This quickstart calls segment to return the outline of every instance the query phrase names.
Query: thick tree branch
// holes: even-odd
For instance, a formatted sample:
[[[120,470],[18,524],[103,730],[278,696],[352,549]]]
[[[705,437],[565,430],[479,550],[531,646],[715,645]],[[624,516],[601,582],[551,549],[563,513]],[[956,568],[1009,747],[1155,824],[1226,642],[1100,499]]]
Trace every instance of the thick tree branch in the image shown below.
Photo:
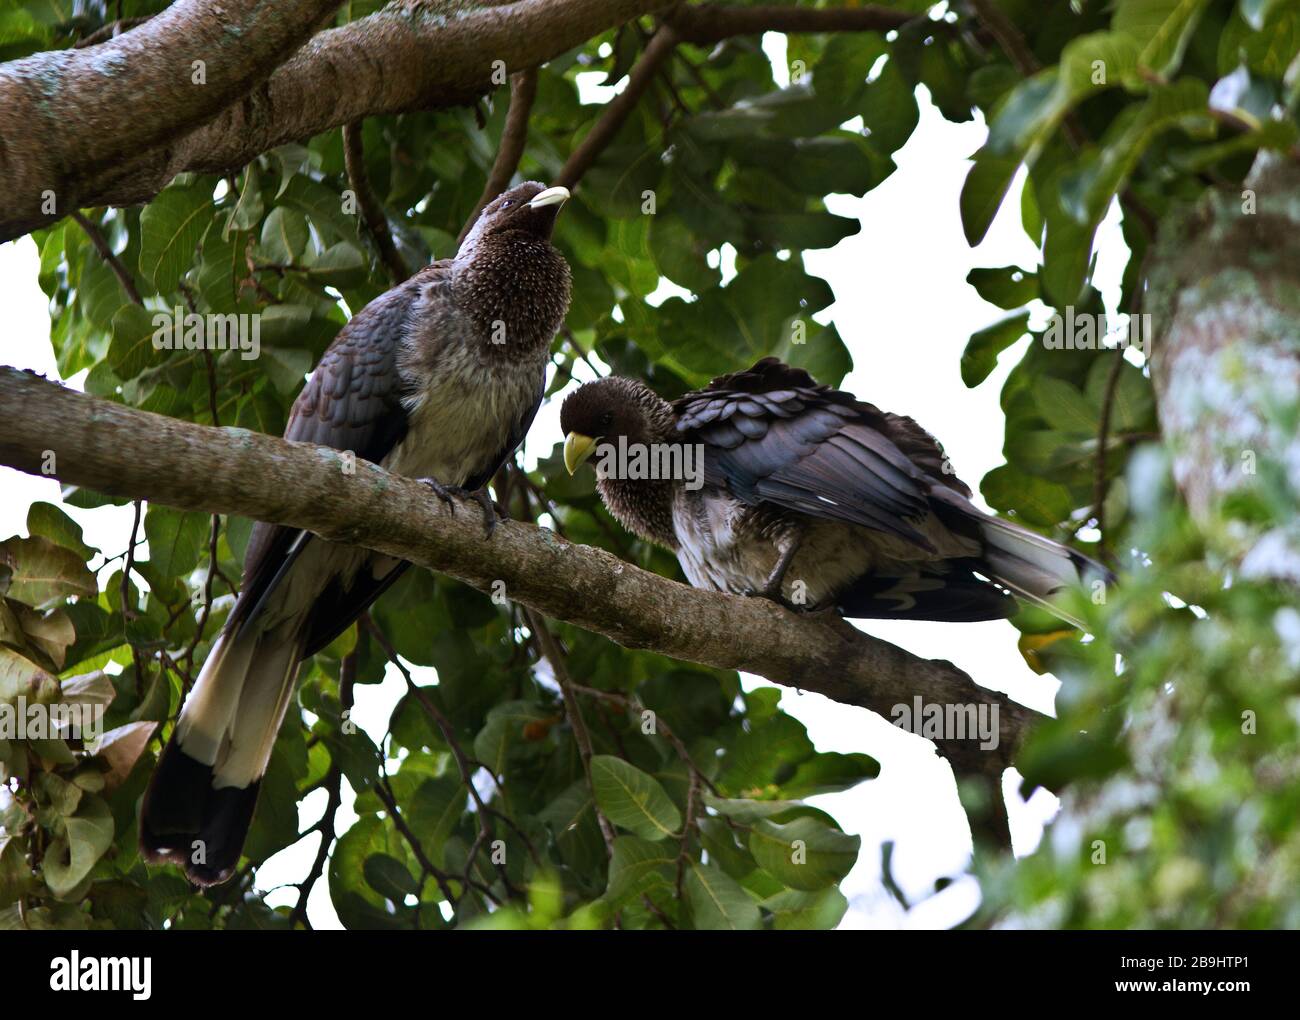
[[[426,487],[359,460],[352,474],[338,451],[233,428],[215,429],[144,412],[76,392],[16,369],[0,367],[0,462],[36,475],[54,454],[53,472],[60,480],[111,495],[146,499],[187,510],[240,515],[309,530],[330,540],[368,547],[444,573],[484,590],[501,580],[509,597],[545,615],[603,635],[623,645],[721,669],[741,670],[893,718],[895,708],[920,695],[928,704],[997,709],[998,746],[981,751],[978,739],[936,741],[957,772],[997,776],[1009,763],[1036,713],[978,685],[949,662],[924,659],[859,631],[832,613],[798,615],[765,600],[698,591],[633,566],[604,551],[567,542],[550,531],[510,521],[500,523],[490,541],[483,538],[479,515],[463,506],[458,514],[431,498]]]
[[[217,6],[200,0],[181,0],[142,25],[96,46],[40,54],[0,67],[0,172],[8,185],[0,195],[0,242],[58,220],[72,208],[146,203],[181,172],[229,173],[264,152],[367,117],[466,104],[489,92],[501,65],[513,72],[537,67],[598,34],[642,15],[664,12],[680,39],[704,45],[740,34],[894,29],[918,15],[876,7],[821,9],[789,6],[673,6],[673,0],[530,0],[472,5],[460,0],[397,0],[372,16],[305,38],[339,0],[285,0],[273,6],[235,0]],[[205,60],[205,87],[192,84],[194,60]],[[54,192],[55,208],[48,207],[46,190]]]
[[[0,68],[0,168],[8,183],[0,198],[0,242],[56,220],[76,206],[127,205],[148,201],[181,171],[223,173],[242,167],[262,152],[370,116],[467,104],[490,90],[501,65],[512,71],[535,67],[634,17],[664,9],[672,0],[522,0],[506,5],[475,6],[460,0],[397,0],[369,17],[319,33],[294,53],[302,35],[267,58],[268,44],[248,42],[258,33],[226,33],[221,45],[185,43],[165,59],[157,55],[159,32],[181,18],[173,12],[207,8],[200,0],[183,0],[146,24],[99,47],[41,55]],[[23,138],[24,120],[5,107],[5,72],[22,66],[32,97],[22,94],[28,107],[39,93],[39,72],[44,65],[74,58],[98,66],[126,45],[138,66],[130,78],[139,94],[127,113],[81,96],[94,82],[71,81],[53,102],[47,100],[48,118],[64,132],[58,151],[75,149],[88,126],[95,136],[116,137],[113,159],[59,158],[58,207],[52,214],[41,209],[41,189],[48,187],[50,159]],[[240,89],[191,87],[191,59],[208,59],[207,80],[215,83],[212,60],[231,49],[240,67]],[[200,112],[188,117],[193,96],[178,110],[159,117],[157,108],[170,109],[166,83],[184,70],[179,88],[208,98]],[[338,0],[287,0],[272,6],[243,1],[230,7],[260,6],[285,23],[296,8],[333,9]],[[89,122],[78,112],[89,105],[95,114]],[[141,100],[150,106],[148,116],[138,112]],[[284,60],[268,79],[267,70]]]
[[[139,27],[94,46],[45,52],[0,66],[0,176],[6,183],[0,194],[0,222],[4,241],[66,215],[75,208],[103,203],[90,200],[89,183],[108,168],[134,160],[141,151],[171,145],[178,137],[212,119],[247,94],[310,36],[322,19],[336,8],[340,0],[281,0],[273,5],[253,0],[179,0]]]
[[[457,243],[463,242],[482,210],[506,190],[520,162],[527,142],[529,117],[537,91],[537,75],[535,67],[512,74],[510,82],[511,96],[506,120],[497,153],[482,194],[461,230]]]

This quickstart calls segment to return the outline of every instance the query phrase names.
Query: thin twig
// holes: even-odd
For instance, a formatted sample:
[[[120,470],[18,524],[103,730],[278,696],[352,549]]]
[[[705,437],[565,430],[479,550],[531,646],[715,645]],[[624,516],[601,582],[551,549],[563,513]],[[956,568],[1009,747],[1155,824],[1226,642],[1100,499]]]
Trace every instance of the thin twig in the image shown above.
[[[462,748],[448,719],[415,683],[409,671],[401,661],[396,651],[368,612],[361,617],[363,623],[404,678],[408,689],[435,723],[452,752],[462,781],[475,805],[479,823],[479,831],[467,857],[465,877],[466,883],[478,885],[469,875],[482,844],[493,840],[492,817],[499,817],[513,828],[536,861],[537,855],[528,838],[510,818],[486,805],[473,782],[473,771],[470,760]],[[518,891],[511,882],[503,866],[493,860],[508,895],[517,895]],[[495,900],[485,888],[480,888],[484,893]]]
[[[142,305],[143,301],[128,271],[121,261],[112,251],[99,228],[79,211],[74,211],[70,216],[83,230],[100,256],[107,264],[118,280],[127,297],[136,305]]]
[[[321,839],[312,867],[303,882],[298,884],[299,896],[290,916],[291,924],[301,923],[310,928],[306,915],[306,909],[308,898],[315,883],[321,875],[331,847],[336,837],[336,816],[341,803],[341,791],[342,771],[337,765],[333,765],[323,782],[328,792],[326,810],[315,827],[320,831]],[[355,681],[358,656],[355,649],[340,660],[339,692],[341,707],[344,712],[350,710],[354,702]]]
[[[558,176],[557,183],[569,188],[575,187],[617,133],[657,75],[659,67],[673,51],[679,40],[677,32],[671,25],[664,24],[655,34],[630,73],[626,88],[607,104],[603,113],[579,145],[573,150]]]
[[[374,241],[376,247],[394,285],[404,282],[411,274],[395,245],[386,216],[372,188],[365,165],[362,131],[362,121],[354,121],[343,126],[344,158],[350,185],[356,197],[363,221]]]
[[[592,791],[593,803],[597,821],[609,855],[613,856],[616,835],[612,826],[596,799],[591,765],[593,752],[590,736],[570,679],[562,650],[547,626],[543,616],[526,607],[525,611],[530,627],[538,639],[542,650],[562,691],[567,715],[574,734],[589,787]]]

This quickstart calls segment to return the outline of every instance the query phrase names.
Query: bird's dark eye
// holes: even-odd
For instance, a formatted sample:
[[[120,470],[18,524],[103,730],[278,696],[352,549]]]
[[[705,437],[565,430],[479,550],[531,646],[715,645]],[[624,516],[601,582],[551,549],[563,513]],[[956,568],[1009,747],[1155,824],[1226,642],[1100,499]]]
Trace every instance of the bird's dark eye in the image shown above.
[[[612,423],[612,413],[608,412],[602,416],[600,423],[600,433],[604,434],[608,432]]]
[[[513,204],[513,200],[506,199],[502,204],[501,208],[508,208]]]

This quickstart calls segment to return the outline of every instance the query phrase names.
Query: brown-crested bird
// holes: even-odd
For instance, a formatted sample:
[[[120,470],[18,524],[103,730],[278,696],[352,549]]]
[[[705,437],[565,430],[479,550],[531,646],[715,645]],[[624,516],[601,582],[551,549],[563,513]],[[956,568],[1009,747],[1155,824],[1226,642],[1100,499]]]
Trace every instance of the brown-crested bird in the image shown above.
[[[725,375],[669,404],[640,381],[615,376],[588,383],[568,396],[561,409],[565,464],[570,472],[597,454],[598,493],[611,513],[630,532],[675,552],[687,578],[695,587],[738,594],[758,594],[810,609],[834,607],[846,617],[970,621],[1008,617],[1017,610],[1015,595],[1078,624],[1050,600],[1065,587],[1112,578],[1108,570],[1076,551],[976,508],[966,485],[953,474],[940,444],[911,418],[886,412],[815,381],[807,372],[767,357],[746,371]],[[703,463],[698,479],[682,477],[693,463]]]
[[[487,532],[495,525],[495,513],[484,487],[524,438],[542,399],[549,348],[570,304],[570,270],[550,239],[557,212],[570,193],[527,181],[487,204],[454,258],[435,262],[368,304],[344,327],[322,357],[291,410],[284,438],[347,450],[397,473],[421,479],[450,504],[452,494],[473,495],[483,507]],[[241,593],[188,696],[144,798],[140,843],[146,860],[177,862],[193,882],[205,886],[227,880],[237,865],[279,727],[292,697],[299,664],[345,630],[409,565],[363,549],[329,542],[304,531],[257,522],[248,544]]]

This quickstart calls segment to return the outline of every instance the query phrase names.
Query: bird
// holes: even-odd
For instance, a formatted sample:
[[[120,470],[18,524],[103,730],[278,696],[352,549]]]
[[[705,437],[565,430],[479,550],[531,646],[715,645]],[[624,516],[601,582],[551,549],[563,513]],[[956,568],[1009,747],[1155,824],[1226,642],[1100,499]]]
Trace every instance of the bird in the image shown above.
[[[368,304],[349,321],[326,350],[292,406],[283,437],[352,452],[395,473],[420,480],[455,510],[455,496],[472,497],[481,504],[488,538],[497,519],[485,486],[523,439],[542,400],[550,346],[567,313],[572,286],[569,265],[550,239],[557,214],[570,192],[529,181],[510,189],[485,206],[453,258],[433,262]],[[195,886],[210,886],[227,880],[238,864],[277,734],[294,692],[299,665],[345,630],[410,564],[360,548],[326,541],[304,530],[256,522],[247,547],[241,590],[190,691],[148,786],[141,809],[141,852],[146,861],[177,863]]]
[[[1109,569],[1073,549],[977,508],[937,440],[909,417],[882,411],[848,393],[818,383],[808,372],[769,357],[669,402],[639,380],[613,376],[586,383],[567,396],[560,411],[564,463],[570,474],[596,456],[597,490],[610,514],[636,536],[674,552],[688,581],[699,589],[766,597],[806,612],[833,609],[846,618],[970,622],[1011,617],[1022,599],[1082,628],[1082,622],[1053,601],[1065,587],[1115,581]]]

